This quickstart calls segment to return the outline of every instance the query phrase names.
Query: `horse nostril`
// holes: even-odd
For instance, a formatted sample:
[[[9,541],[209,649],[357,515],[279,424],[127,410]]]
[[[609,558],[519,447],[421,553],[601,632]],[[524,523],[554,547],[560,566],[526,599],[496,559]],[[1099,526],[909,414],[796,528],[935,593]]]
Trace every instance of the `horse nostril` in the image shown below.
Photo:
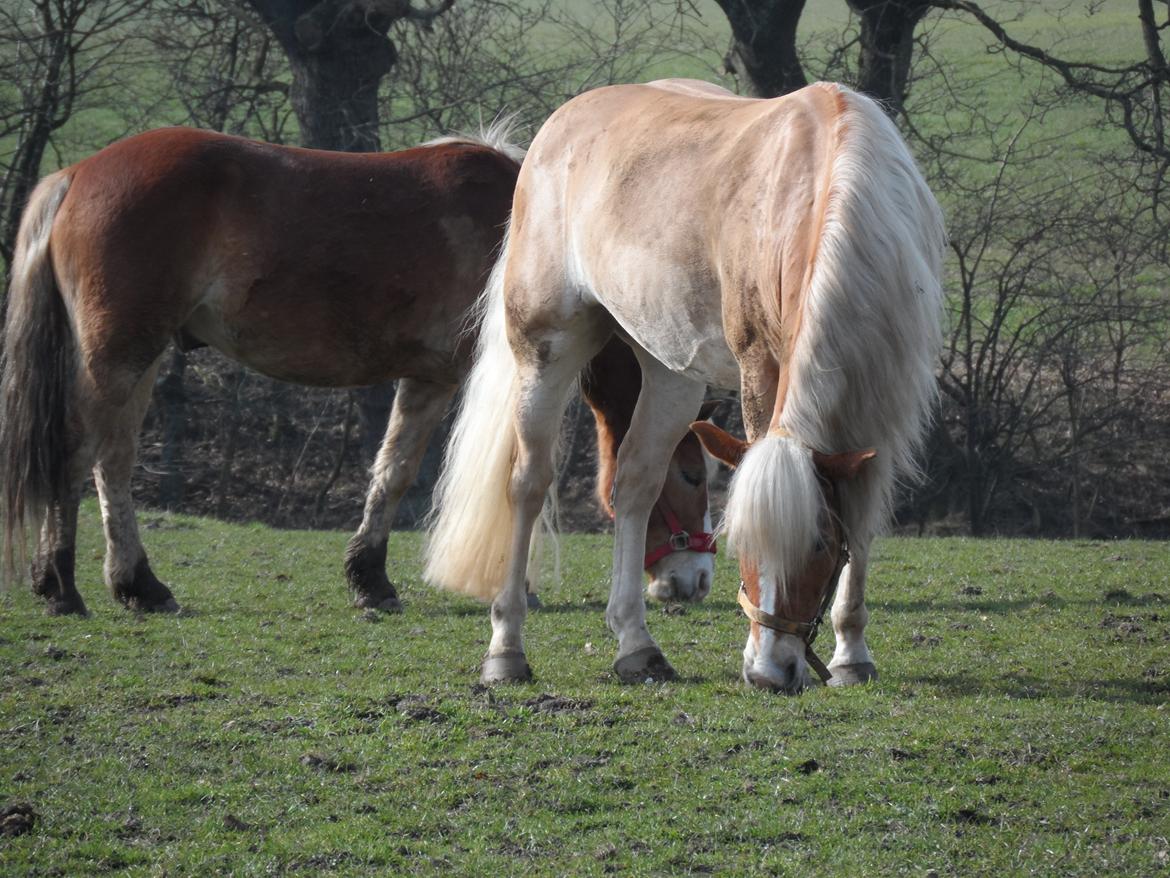
[[[698,599],[705,597],[708,593],[710,588],[710,580],[707,571],[701,571],[699,575],[697,594]]]
[[[671,579],[674,593],[676,597],[681,600],[686,600],[690,598],[694,591],[694,586],[689,578],[685,577],[681,578],[672,575]]]
[[[799,673],[797,662],[793,660],[776,667],[780,673],[775,677],[769,676],[759,672],[754,669],[747,671],[746,676],[749,683],[756,687],[775,693],[793,695],[801,693],[804,688],[804,682]]]

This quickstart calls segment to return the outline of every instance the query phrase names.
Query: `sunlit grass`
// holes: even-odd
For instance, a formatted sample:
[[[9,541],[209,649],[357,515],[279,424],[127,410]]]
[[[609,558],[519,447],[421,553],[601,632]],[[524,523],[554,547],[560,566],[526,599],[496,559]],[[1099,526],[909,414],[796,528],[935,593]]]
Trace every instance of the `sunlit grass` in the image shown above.
[[[100,543],[94,507],[86,505],[79,556],[91,619],[49,619],[23,590],[0,602],[0,807],[28,802],[39,817],[30,833],[0,840],[2,874],[198,874],[442,872],[446,874],[756,872],[827,874],[1149,874],[1166,862],[1170,797],[1165,706],[1170,689],[1170,548],[1164,544],[891,539],[881,542],[870,580],[871,636],[883,681],[869,688],[782,698],[747,690],[737,678],[745,624],[734,606],[735,571],[722,555],[712,599],[678,614],[652,608],[648,624],[682,676],[675,684],[622,687],[610,675],[613,645],[602,618],[609,569],[608,536],[567,536],[563,580],[544,589],[545,610],[530,615],[526,632],[536,683],[485,691],[474,684],[489,630],[485,608],[419,584],[418,534],[394,534],[390,547],[407,610],[398,617],[365,617],[348,607],[339,569],[344,533],[287,532],[147,513],[145,534],[157,568],[188,609],[181,616],[136,618],[116,607],[99,586]]]

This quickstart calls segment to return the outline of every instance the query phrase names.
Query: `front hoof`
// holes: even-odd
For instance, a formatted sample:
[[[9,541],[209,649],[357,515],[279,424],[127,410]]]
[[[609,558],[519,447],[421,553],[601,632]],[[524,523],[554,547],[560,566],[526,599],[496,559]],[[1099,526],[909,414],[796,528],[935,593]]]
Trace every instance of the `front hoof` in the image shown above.
[[[177,613],[181,609],[169,589],[153,573],[146,558],[142,558],[136,566],[131,581],[115,583],[112,588],[113,596],[129,610],[140,613]]]
[[[74,615],[85,618],[91,615],[80,597],[68,599],[53,597],[46,600],[46,614],[50,616],[61,616]]]
[[[538,594],[532,592],[528,592],[526,597],[527,603],[527,608],[530,610],[538,610],[543,609],[543,604]]]
[[[360,593],[354,597],[353,606],[359,609],[380,611],[390,614],[401,613],[403,609],[402,605],[396,593],[391,589],[389,594],[376,594]]]
[[[126,608],[136,613],[152,613],[177,614],[182,610],[176,599],[168,594],[165,598],[157,600],[150,600],[136,596],[120,599]]]
[[[612,668],[623,683],[642,683],[647,681],[662,682],[676,679],[678,675],[657,646],[647,646],[625,656],[618,656]]]
[[[878,674],[874,663],[865,662],[865,663],[846,664],[829,667],[831,677],[827,684],[831,687],[843,687],[870,683],[878,681]]]
[[[532,672],[523,652],[516,651],[492,655],[486,655],[483,661],[480,678],[481,683],[487,685],[502,683],[517,683],[530,681],[532,677]]]

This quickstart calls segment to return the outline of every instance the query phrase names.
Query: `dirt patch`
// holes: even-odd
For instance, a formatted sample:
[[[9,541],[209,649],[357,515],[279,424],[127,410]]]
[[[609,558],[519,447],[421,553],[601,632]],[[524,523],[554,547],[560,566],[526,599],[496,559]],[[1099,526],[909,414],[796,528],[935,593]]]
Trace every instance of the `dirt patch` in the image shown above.
[[[30,833],[39,819],[39,815],[29,803],[14,803],[0,808],[0,836],[14,837]]]
[[[590,710],[593,706],[593,702],[588,700],[576,700],[547,693],[543,693],[522,703],[527,707],[537,712],[550,713],[558,713]]]
[[[447,717],[436,709],[430,706],[424,696],[408,695],[398,699],[395,704],[396,711],[401,715],[414,721],[437,723],[445,722]]]
[[[300,764],[336,773],[348,773],[356,771],[358,767],[355,763],[347,759],[334,757],[318,752],[310,752],[301,757]]]
[[[972,808],[960,808],[951,815],[951,820],[956,823],[967,825],[985,825],[997,822],[996,819],[977,810]]]
[[[1100,627],[1112,631],[1120,637],[1136,637],[1143,641],[1148,640],[1143,627],[1143,623],[1150,622],[1159,622],[1161,617],[1157,614],[1151,614],[1145,617],[1137,615],[1115,615],[1109,612],[1100,623]]]
[[[932,636],[925,635],[920,632],[914,632],[909,641],[915,646],[923,646],[932,647],[940,645],[942,641],[942,637],[931,635]]]

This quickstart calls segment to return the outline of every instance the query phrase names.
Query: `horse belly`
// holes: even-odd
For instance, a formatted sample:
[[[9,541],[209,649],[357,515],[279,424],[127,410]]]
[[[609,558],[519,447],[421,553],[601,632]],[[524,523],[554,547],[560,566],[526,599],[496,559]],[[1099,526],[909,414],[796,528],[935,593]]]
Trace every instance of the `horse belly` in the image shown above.
[[[738,365],[725,337],[722,321],[722,306],[718,283],[707,271],[696,269],[694,261],[666,259],[636,247],[612,248],[606,258],[595,263],[606,266],[603,271],[595,271],[588,285],[599,302],[613,317],[627,336],[675,373],[722,388],[734,389],[740,385]]]
[[[460,354],[456,349],[457,334],[453,322],[437,315],[423,327],[411,319],[416,309],[404,306],[391,316],[381,307],[337,308],[335,296],[249,296],[222,279],[209,286],[207,294],[182,327],[184,332],[246,366],[278,380],[319,387],[352,387],[374,384],[408,375],[438,382],[458,383],[464,368]],[[278,287],[297,289],[292,283]]]

